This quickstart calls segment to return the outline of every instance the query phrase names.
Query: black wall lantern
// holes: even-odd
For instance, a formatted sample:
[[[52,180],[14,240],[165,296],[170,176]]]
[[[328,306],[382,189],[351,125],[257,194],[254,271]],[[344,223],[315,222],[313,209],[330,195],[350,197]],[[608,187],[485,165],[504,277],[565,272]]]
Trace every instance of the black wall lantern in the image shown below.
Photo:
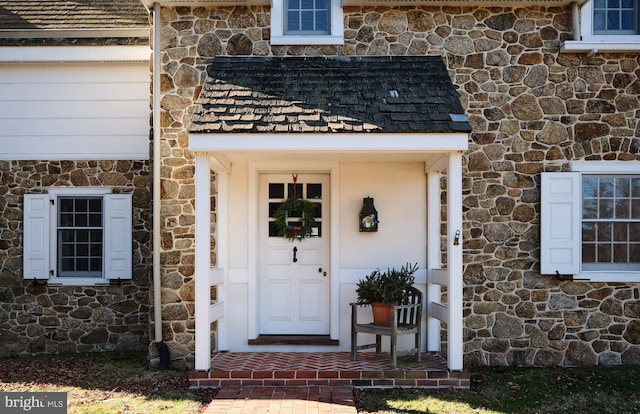
[[[367,198],[363,198],[363,205],[359,215],[360,224],[359,225],[359,232],[377,232],[379,220],[378,219],[378,213],[374,206],[374,199],[370,197],[365,197]]]

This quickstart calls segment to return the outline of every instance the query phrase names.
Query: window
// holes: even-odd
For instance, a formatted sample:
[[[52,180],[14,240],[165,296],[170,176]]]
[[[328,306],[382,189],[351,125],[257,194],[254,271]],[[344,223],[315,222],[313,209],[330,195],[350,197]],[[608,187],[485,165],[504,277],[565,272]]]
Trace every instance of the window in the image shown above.
[[[594,281],[640,281],[640,177],[638,164],[632,165],[618,166],[620,171],[612,171],[608,168],[582,164],[574,166],[575,172],[542,173],[541,212],[541,274],[573,275],[579,278]]]
[[[593,0],[593,34],[609,35],[614,34],[638,34],[637,27],[637,17],[638,13],[637,6],[637,2],[633,0]]]
[[[575,15],[579,16],[579,25],[574,25],[574,29],[579,26],[579,32],[575,40],[567,40],[561,46],[561,52],[585,52],[589,53],[639,51],[640,47],[640,0],[588,0]]]
[[[132,254],[131,224],[132,194],[111,194],[108,189],[86,188],[51,189],[48,194],[25,194],[24,199],[24,279],[46,279],[54,283],[81,285],[92,285],[106,282],[111,279],[130,279]]]
[[[311,34],[313,35],[318,34],[323,35],[330,34],[329,29],[329,19],[330,13],[329,4],[329,0],[286,0],[287,8],[286,6],[285,34]]]
[[[278,45],[320,45],[343,44],[344,28],[342,8],[340,0],[275,0],[273,3],[271,19],[271,44]]]
[[[583,175],[581,179],[582,193],[582,261],[583,270],[640,270],[640,176],[626,175]]]

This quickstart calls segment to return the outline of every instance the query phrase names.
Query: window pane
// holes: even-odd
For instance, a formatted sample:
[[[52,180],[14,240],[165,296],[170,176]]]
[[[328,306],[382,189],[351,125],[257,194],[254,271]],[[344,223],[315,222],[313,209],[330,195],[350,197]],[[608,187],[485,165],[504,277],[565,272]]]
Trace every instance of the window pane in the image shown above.
[[[594,3],[594,8],[605,8],[606,4],[606,0],[595,0]]]
[[[609,199],[601,199],[599,202],[599,212],[598,217],[601,218],[613,218],[613,200]]]
[[[633,11],[628,11],[630,12],[623,12],[621,18],[620,25],[620,29],[623,30],[634,30],[634,23],[635,19],[634,16]]]
[[[640,242],[640,223],[630,223],[629,226],[629,240],[632,242]],[[640,256],[638,259],[639,259],[640,262]]]
[[[597,241],[611,241],[612,239],[612,227],[611,223],[598,223],[596,224],[597,234]]]
[[[276,211],[280,206],[283,203],[276,203],[270,202],[269,205],[269,217],[273,217]]]
[[[585,263],[594,263],[596,262],[595,255],[595,244],[588,243],[584,243],[582,246],[582,262]]]
[[[328,12],[323,11],[319,11],[317,12],[316,13],[316,30],[323,31],[329,31]]]
[[[615,218],[620,219],[626,219],[630,217],[630,209],[629,200],[625,199],[622,199],[617,201],[615,207]]]
[[[90,261],[91,271],[94,272],[101,272],[102,270],[102,259],[100,258],[92,258]]]
[[[85,272],[89,271],[89,262],[87,258],[77,258],[76,261],[76,271]]]
[[[628,239],[628,237],[627,233],[628,227],[627,223],[622,222],[624,223],[614,223],[613,230],[613,240],[617,242],[625,242],[625,244]]]
[[[627,263],[628,259],[628,246],[625,244],[615,244],[614,247],[613,262],[616,263]]]
[[[607,3],[607,7],[610,8],[619,8],[620,6],[620,0],[608,0]]]
[[[634,197],[640,197],[640,178],[633,178],[631,179],[632,195]]]
[[[588,219],[594,219],[598,217],[598,205],[597,200],[593,199],[583,200],[583,218]]]
[[[299,9],[300,7],[300,0],[288,0],[288,4],[287,8],[290,9]]]
[[[323,10],[327,10],[329,9],[328,4],[328,0],[316,0],[316,9]]]
[[[284,184],[282,183],[270,183],[269,186],[269,198],[273,199],[275,198],[280,199],[285,198],[284,193]]]
[[[58,202],[60,207],[59,207],[61,212],[70,212],[74,211],[73,208],[73,199],[69,198],[60,198]]]
[[[301,0],[301,9],[306,10],[313,10],[314,8],[314,0]]]
[[[322,217],[322,204],[320,203],[314,203],[316,218],[318,219]]]
[[[611,246],[607,244],[598,244],[597,247],[597,262],[604,263],[602,262],[607,263],[611,262]]]
[[[296,11],[289,11],[288,13],[288,17],[287,26],[288,30],[298,31],[300,30],[300,26],[299,13]]]
[[[632,8],[634,7],[633,2],[634,4],[634,0],[622,0],[621,7],[626,8]]]
[[[584,242],[589,241],[595,241],[596,239],[595,224],[593,223],[583,223],[582,228],[582,239]]]
[[[640,263],[640,244],[633,244],[629,245],[629,258],[630,258],[629,262],[632,263]]]
[[[297,196],[302,198],[303,194],[302,192],[303,188],[302,184],[296,183],[295,186],[295,193],[294,190],[294,184],[289,182],[288,187],[288,197],[293,197],[294,195],[298,195]]]
[[[75,211],[78,212],[84,212],[88,211],[88,200],[84,199],[75,199]]]
[[[320,184],[307,184],[307,198],[310,199],[320,199],[322,195],[322,185]]]
[[[88,256],[89,250],[89,246],[86,244],[79,244],[77,247],[76,251],[76,255],[85,257]]]
[[[313,31],[314,29],[314,12],[310,11],[303,11],[301,14],[301,26],[302,30],[307,31]]]
[[[614,182],[613,178],[609,177],[602,177],[599,179],[598,192],[598,197],[612,197],[614,193]]]

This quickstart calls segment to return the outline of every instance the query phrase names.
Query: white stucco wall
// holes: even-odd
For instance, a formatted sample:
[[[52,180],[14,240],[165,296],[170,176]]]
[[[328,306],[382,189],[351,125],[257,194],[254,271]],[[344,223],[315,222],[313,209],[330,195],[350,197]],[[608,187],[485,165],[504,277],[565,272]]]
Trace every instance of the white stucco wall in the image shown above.
[[[253,269],[259,269],[258,265],[249,263],[256,255],[248,251],[257,244],[252,242],[250,228],[252,221],[249,216],[257,210],[249,204],[258,197],[251,197],[251,175],[256,173],[246,161],[233,162],[229,179],[229,253],[229,290],[231,302],[229,320],[229,346],[231,351],[299,350],[304,351],[336,350],[347,351],[350,345],[350,310],[349,303],[355,300],[355,283],[376,268],[399,267],[408,262],[418,263],[420,270],[416,278],[417,284],[423,288],[426,281],[426,231],[427,222],[426,177],[423,162],[341,162],[336,170],[338,187],[333,189],[333,194],[339,198],[339,206],[332,219],[339,219],[339,232],[331,237],[339,246],[337,257],[331,259],[337,263],[330,277],[337,278],[338,285],[330,305],[339,309],[339,347],[284,347],[248,346],[247,341],[251,335],[251,324],[257,324],[254,310],[260,307],[250,305],[252,289],[259,289],[259,280]],[[381,220],[378,233],[359,233],[358,228],[358,215],[362,206],[362,199],[368,196],[373,197]]]

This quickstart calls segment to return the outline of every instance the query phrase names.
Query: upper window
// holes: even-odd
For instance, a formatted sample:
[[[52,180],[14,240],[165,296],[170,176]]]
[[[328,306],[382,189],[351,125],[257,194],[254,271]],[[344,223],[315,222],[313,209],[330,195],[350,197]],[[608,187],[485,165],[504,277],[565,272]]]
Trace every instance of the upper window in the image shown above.
[[[132,274],[131,267],[132,246],[131,233],[131,219],[132,199],[131,194],[110,194],[109,189],[91,188],[66,188],[62,189],[51,189],[48,194],[25,194],[24,199],[24,279],[46,279],[54,283],[81,285],[92,285],[106,282],[111,279],[130,279]]]
[[[565,41],[561,46],[561,52],[581,52],[592,53],[640,51],[640,0],[589,0],[581,6],[579,16],[579,24],[573,27],[579,27],[579,33],[574,33],[574,39]]]
[[[577,165],[574,172],[542,173],[541,204],[541,274],[573,275],[579,278],[594,281],[640,281],[640,175],[629,171],[632,167],[638,168],[637,164],[628,163],[618,171],[597,171],[594,165]]]
[[[329,0],[286,0],[286,23],[285,34],[290,35],[297,34],[326,35],[330,34],[330,15]]]
[[[637,26],[638,18],[638,6],[637,1],[631,0],[593,0],[593,33],[606,35],[617,34],[638,34]]]
[[[344,29],[343,16],[340,0],[275,0],[272,7],[271,22],[271,44],[280,45],[311,45],[318,44],[322,45],[343,44]]]

